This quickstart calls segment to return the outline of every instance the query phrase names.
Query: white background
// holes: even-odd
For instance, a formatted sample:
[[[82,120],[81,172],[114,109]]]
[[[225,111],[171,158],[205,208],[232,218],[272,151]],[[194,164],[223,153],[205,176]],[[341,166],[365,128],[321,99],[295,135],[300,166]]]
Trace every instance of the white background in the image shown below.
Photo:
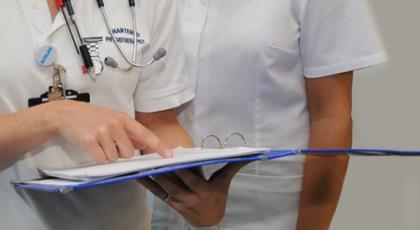
[[[420,0],[370,0],[372,8],[385,41],[390,60],[387,64],[357,72],[354,85],[354,147],[379,147],[413,149],[420,149],[420,75],[417,71],[420,67]],[[394,158],[352,158],[346,180],[340,203],[331,230],[420,230],[420,158]]]

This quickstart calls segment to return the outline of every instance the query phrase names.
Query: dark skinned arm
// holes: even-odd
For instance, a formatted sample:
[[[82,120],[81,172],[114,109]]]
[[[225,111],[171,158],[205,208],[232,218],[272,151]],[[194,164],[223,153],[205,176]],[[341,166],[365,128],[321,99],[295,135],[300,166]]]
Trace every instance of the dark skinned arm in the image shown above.
[[[353,71],[332,76],[306,80],[306,86],[310,116],[310,133],[309,148],[347,148],[351,147],[352,141],[352,120],[351,116],[352,96],[352,83]],[[336,209],[340,196],[348,164],[348,157],[343,154],[331,156],[318,156],[314,154],[307,156],[304,168],[304,175],[302,185],[301,197],[297,225],[297,230],[324,230],[329,229],[330,224]]]

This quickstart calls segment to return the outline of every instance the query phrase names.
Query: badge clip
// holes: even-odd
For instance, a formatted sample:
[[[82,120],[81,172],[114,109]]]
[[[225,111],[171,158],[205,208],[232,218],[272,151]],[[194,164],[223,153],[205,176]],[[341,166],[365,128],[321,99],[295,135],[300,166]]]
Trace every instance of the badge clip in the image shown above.
[[[89,103],[90,101],[90,94],[88,93],[78,93],[77,91],[73,90],[65,90],[65,99],[69,100],[73,100],[83,102]],[[32,98],[28,100],[28,106],[31,107],[45,103],[49,102],[49,98],[48,93],[49,95],[50,89],[49,91],[41,95],[37,98]]]
[[[54,70],[52,86],[49,86],[48,91],[37,98],[32,98],[28,100],[28,106],[30,107],[38,105],[44,103],[52,101],[61,100],[67,100],[65,99],[80,101],[90,103],[90,97],[89,93],[79,93],[74,90],[66,90],[62,81],[62,74],[66,75],[66,71],[64,67],[60,65],[54,64]]]

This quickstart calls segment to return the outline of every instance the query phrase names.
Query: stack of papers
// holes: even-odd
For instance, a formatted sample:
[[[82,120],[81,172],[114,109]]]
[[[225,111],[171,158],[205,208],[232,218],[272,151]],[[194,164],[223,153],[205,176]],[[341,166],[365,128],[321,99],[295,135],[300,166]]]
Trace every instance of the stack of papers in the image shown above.
[[[40,173],[45,175],[46,179],[42,179],[16,183],[11,183],[18,188],[37,190],[49,192],[67,192],[72,190],[93,187],[106,184],[116,183],[132,179],[136,179],[149,176],[191,168],[208,165],[224,163],[246,161],[262,160],[265,153],[269,153],[270,149],[264,148],[259,148],[237,147],[239,148],[217,149],[189,148],[178,148],[174,150],[174,156],[171,158],[163,158],[157,154],[150,154],[139,156],[126,160],[122,159],[116,162],[103,164],[87,165],[71,168],[59,169],[49,168],[45,166],[39,166]]]
[[[171,158],[163,158],[157,154],[149,154],[135,157],[128,160],[122,160],[112,163],[86,166],[64,169],[49,169],[46,167],[41,167],[39,168],[42,173],[48,176],[63,179],[77,181],[89,181],[109,178],[141,171],[171,166],[188,163],[212,160],[253,155],[269,151],[269,149],[257,148],[251,148],[239,147],[241,148],[221,149],[204,149],[196,148],[192,149],[182,148],[178,148],[174,150],[174,156]]]

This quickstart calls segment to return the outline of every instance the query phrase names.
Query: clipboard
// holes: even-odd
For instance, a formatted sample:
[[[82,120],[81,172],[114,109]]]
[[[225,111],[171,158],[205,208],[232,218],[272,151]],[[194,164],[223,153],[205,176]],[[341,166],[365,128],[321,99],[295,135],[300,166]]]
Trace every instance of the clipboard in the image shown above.
[[[272,160],[294,156],[312,154],[320,156],[328,156],[345,153],[351,156],[382,157],[390,156],[411,157],[415,157],[420,156],[420,150],[406,150],[384,149],[347,149],[306,149],[284,150],[269,150],[244,156],[221,158],[209,160],[205,160],[158,167],[150,169],[137,171],[131,173],[108,178],[103,178],[86,181],[76,181],[53,178],[46,178],[37,180],[22,182],[10,182],[17,189],[34,190],[44,192],[53,192],[66,193],[77,190],[87,189],[104,185],[114,184],[130,180],[138,179],[182,170],[213,165],[230,163],[247,162]]]

